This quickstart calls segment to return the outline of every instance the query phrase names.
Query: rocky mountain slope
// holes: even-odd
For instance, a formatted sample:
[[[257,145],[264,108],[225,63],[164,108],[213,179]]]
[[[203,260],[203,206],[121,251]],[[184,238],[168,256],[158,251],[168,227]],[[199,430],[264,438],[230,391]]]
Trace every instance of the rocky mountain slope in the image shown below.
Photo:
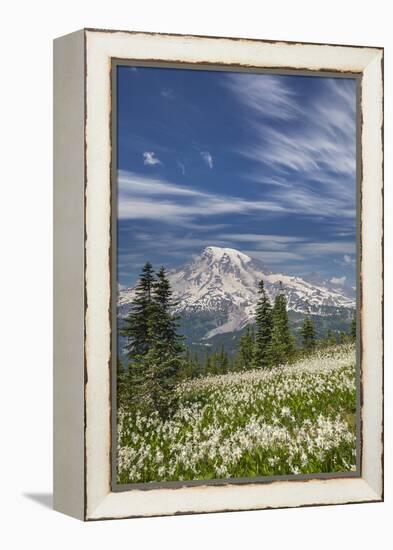
[[[192,331],[197,339],[206,341],[220,334],[233,333],[241,330],[253,319],[257,297],[258,282],[263,278],[269,298],[273,301],[281,282],[287,299],[289,311],[299,314],[309,313],[318,316],[336,315],[342,310],[346,310],[346,315],[355,308],[355,297],[352,289],[336,287],[325,281],[315,280],[315,276],[308,281],[304,278],[283,273],[275,273],[266,268],[258,261],[239,251],[234,249],[209,246],[182,268],[169,272],[169,277],[177,304],[175,312],[181,315],[184,328],[192,323]],[[133,288],[119,290],[118,305],[119,318],[124,317],[129,310],[135,295]]]

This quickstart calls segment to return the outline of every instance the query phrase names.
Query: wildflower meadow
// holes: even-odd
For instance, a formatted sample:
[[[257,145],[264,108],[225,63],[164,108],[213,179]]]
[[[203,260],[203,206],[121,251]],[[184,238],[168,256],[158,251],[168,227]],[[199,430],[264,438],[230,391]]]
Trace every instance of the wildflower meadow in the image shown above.
[[[131,411],[120,406],[118,412],[118,482],[122,484],[141,482],[185,480],[201,480],[353,471],[356,467],[356,400],[355,345],[349,343],[318,350],[294,362],[267,369],[255,369],[219,375],[212,375],[181,381],[173,390],[178,401],[175,413],[165,419],[156,412]]]

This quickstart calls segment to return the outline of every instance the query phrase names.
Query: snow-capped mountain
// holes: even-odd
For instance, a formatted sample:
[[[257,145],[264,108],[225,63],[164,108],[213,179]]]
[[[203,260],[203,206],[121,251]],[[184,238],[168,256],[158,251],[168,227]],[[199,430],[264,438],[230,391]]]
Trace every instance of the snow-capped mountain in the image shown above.
[[[267,292],[272,302],[279,289],[281,280],[290,311],[320,315],[324,315],[342,308],[349,309],[356,308],[353,293],[348,289],[334,287],[325,281],[312,283],[300,277],[270,271],[258,261],[235,249],[209,246],[182,268],[169,272],[169,277],[177,304],[175,312],[188,319],[205,319],[205,330],[202,339],[207,340],[217,335],[241,330],[249,322],[253,319],[257,297],[258,282],[263,278]],[[126,315],[135,296],[133,288],[119,290],[118,308],[120,318]]]

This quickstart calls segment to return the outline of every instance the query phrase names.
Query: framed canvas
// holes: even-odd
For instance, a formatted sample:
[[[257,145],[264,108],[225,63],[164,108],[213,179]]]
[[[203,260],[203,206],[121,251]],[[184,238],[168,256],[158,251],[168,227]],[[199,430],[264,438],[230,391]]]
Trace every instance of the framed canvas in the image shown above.
[[[382,501],[383,493],[383,48],[84,29],[54,41],[54,508],[82,520],[107,519]]]

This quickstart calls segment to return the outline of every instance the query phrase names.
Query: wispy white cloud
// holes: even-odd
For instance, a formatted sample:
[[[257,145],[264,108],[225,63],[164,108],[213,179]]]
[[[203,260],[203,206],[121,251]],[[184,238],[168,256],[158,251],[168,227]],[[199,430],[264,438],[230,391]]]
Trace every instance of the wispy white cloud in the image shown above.
[[[209,167],[211,169],[213,169],[213,164],[214,166],[213,159],[213,158],[210,152],[206,151],[202,151],[201,154],[202,157],[205,162]]]
[[[118,182],[119,192],[122,199],[128,195],[132,196],[136,195],[153,196],[151,195],[164,196],[168,195],[183,196],[204,197],[206,194],[195,189],[182,186],[172,183],[162,179],[139,175],[129,171],[120,170],[118,173]]]
[[[157,178],[150,178],[120,170],[118,179],[119,199],[118,216],[123,219],[153,219],[171,223],[190,223],[200,216],[204,217],[236,213],[245,215],[262,211],[267,215],[282,214],[287,211],[279,204],[272,201],[259,200],[253,201],[227,195],[220,195],[182,186]]]
[[[248,253],[252,256],[259,258],[268,263],[268,259],[271,254],[276,264],[281,257],[281,261],[294,261],[307,259],[311,262],[318,259],[322,256],[336,257],[341,255],[345,252],[345,257],[352,258],[349,254],[354,252],[355,245],[353,240],[341,241],[315,241],[311,235],[308,237],[292,235],[257,234],[240,233],[238,234],[218,234],[217,236],[222,239],[226,237],[230,242],[239,243],[239,247],[248,249]]]
[[[341,286],[345,285],[346,279],[347,279],[346,276],[341,276],[343,277],[333,277],[330,279],[330,283],[331,283],[334,285]]]
[[[156,156],[154,152],[151,152],[147,151],[143,153],[144,163],[146,165],[152,166],[161,164],[161,162]]]
[[[179,160],[177,162],[177,166],[178,166],[183,176],[186,172],[186,168],[184,163]]]
[[[322,217],[339,215],[343,218],[352,218],[355,212],[342,203],[342,197],[324,197],[322,204],[321,197],[312,190],[307,191],[300,188],[288,194],[271,194],[268,200],[250,200],[228,195],[221,195],[183,186],[158,178],[152,178],[125,171],[119,171],[119,215],[124,218],[155,218],[161,209],[161,220],[173,216],[174,219],[191,220],[197,216],[205,216],[230,213],[249,214],[264,211],[268,216],[281,215],[288,213],[301,213]],[[342,249],[342,253],[353,253],[352,249]]]
[[[348,253],[346,254],[354,253],[355,249],[355,244],[352,239],[348,241],[339,241],[317,242],[308,242],[301,244],[301,248],[305,253],[310,254],[322,255],[331,254],[337,255],[339,254]]]
[[[342,224],[342,220],[355,218],[356,214],[354,199],[352,201],[347,197],[340,187],[337,191],[322,195],[317,188],[301,185],[294,185],[290,192],[278,195],[275,191],[270,194],[270,198],[280,202],[288,209],[295,213],[308,215],[317,218],[339,218]]]
[[[155,234],[148,234],[134,230],[133,233],[133,238],[136,245],[134,249],[138,252],[129,253],[127,249],[119,251],[119,268],[122,269],[128,266],[142,265],[146,260],[146,249],[151,256],[162,255],[164,250],[165,258],[169,257],[174,261],[189,261],[192,255],[200,253],[202,249],[213,244],[217,246],[228,246],[228,241],[217,239],[212,240],[210,235],[199,237],[192,232],[188,232],[181,235],[171,230],[165,231],[161,231]]]
[[[344,264],[349,265],[354,265],[356,263],[354,258],[348,254],[344,254],[343,258]]]
[[[248,255],[267,264],[267,265],[274,264],[280,264],[289,263],[294,261],[298,262],[304,260],[304,256],[298,253],[285,251],[265,251],[247,250],[242,251]]]
[[[175,93],[173,89],[169,88],[163,88],[160,93],[162,97],[163,97],[166,99],[171,100],[175,99]]]
[[[236,152],[252,162],[248,178],[263,185],[272,200],[280,200],[285,207],[309,215],[319,215],[323,217],[338,217],[355,218],[354,198],[356,171],[356,103],[355,82],[350,79],[321,78],[318,96],[313,96],[306,102],[293,91],[289,78],[275,75],[249,75],[248,79],[239,74],[229,76],[224,82],[239,104],[249,139],[237,147]],[[280,188],[288,185],[292,188],[284,194]],[[269,179],[260,175],[269,171]],[[278,123],[272,124],[272,118]]]
[[[287,120],[295,118],[299,114],[300,110],[297,101],[297,95],[285,83],[286,77],[275,75],[265,75],[259,78],[255,75],[237,74],[229,74],[223,81],[224,85],[234,93],[245,108],[265,117]]]
[[[302,242],[306,239],[303,237],[299,237],[291,235],[282,235],[266,234],[248,233],[228,234],[227,237],[231,240],[243,242],[270,242],[287,243]]]
[[[290,251],[296,243],[301,243],[307,240],[303,237],[299,237],[291,235],[256,234],[243,234],[229,234],[225,236],[232,242],[239,243],[239,246],[244,246],[244,243],[247,243],[248,247],[252,246],[259,251],[283,251],[287,250]]]
[[[288,182],[285,178],[281,178],[274,176],[268,178],[262,177],[259,171],[255,171],[245,175],[244,177],[249,180],[259,184],[275,186],[284,188],[288,188],[292,187],[292,183]]]
[[[284,212],[284,209],[274,204],[267,201],[259,201],[255,202],[247,201],[233,197],[225,197],[210,195],[209,194],[193,201],[189,201],[184,204],[166,199],[162,199],[158,200],[146,197],[130,196],[124,196],[119,203],[118,213],[119,219],[150,219],[164,222],[180,224],[196,218],[199,216],[206,217],[213,215],[221,215],[237,213],[246,215],[252,212],[260,211],[273,212]]]
[[[338,133],[331,135],[333,126],[328,124],[322,128],[319,123],[307,128],[297,129],[284,133],[281,129],[265,126],[257,128],[255,133],[257,137],[254,145],[245,147],[241,152],[246,157],[269,166],[282,174],[288,174],[291,170],[305,175],[312,180],[326,174],[327,170],[336,174],[354,175],[356,170],[355,133],[351,136],[343,136]]]

